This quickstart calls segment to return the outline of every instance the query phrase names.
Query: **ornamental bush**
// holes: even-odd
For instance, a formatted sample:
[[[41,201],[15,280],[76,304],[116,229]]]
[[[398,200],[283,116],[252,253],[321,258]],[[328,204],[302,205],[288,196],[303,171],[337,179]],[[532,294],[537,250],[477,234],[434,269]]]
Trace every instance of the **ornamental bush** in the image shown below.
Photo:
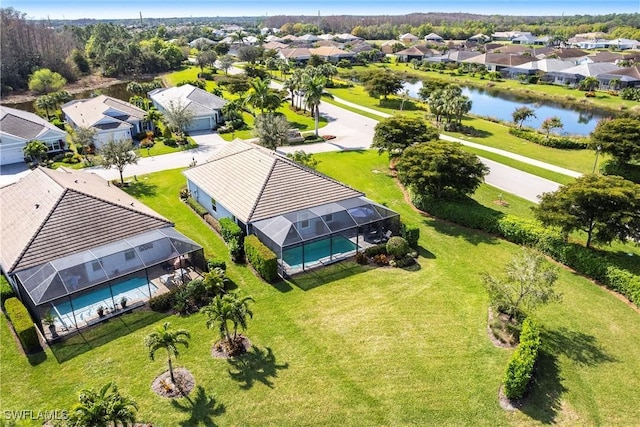
[[[377,255],[382,254],[387,254],[387,251],[386,244],[382,243],[367,248],[364,250],[364,254],[368,257],[371,258]]]
[[[240,244],[242,241],[242,231],[240,227],[234,222],[229,218],[223,218],[219,220],[221,231],[221,235],[224,241],[228,244],[231,239],[237,239]]]
[[[406,240],[409,246],[413,248],[417,248],[420,234],[420,229],[417,225],[413,224],[401,223],[400,232],[401,236]]]
[[[210,258],[207,262],[208,270],[211,271],[216,268],[220,268],[221,270],[226,271],[226,263],[223,259],[217,258]]]
[[[149,306],[153,311],[160,312],[165,312],[172,309],[174,307],[176,300],[176,292],[181,288],[172,288],[169,292],[152,297],[149,301]]]
[[[5,300],[5,312],[12,324],[16,334],[21,342],[23,348],[26,353],[33,353],[41,350],[39,341],[35,326],[31,317],[25,306],[15,297]]]
[[[588,141],[585,139],[574,139],[566,137],[559,137],[551,136],[547,137],[537,132],[528,129],[510,128],[509,133],[520,138],[533,142],[539,145],[562,149],[586,149],[588,146]]]
[[[259,275],[267,282],[272,282],[276,280],[278,276],[277,267],[277,256],[254,235],[249,235],[244,240],[244,249],[247,259]]]
[[[528,318],[523,323],[522,330],[520,336],[520,343],[514,352],[508,364],[503,381],[504,385],[504,392],[507,397],[511,399],[521,398],[524,394],[533,374],[533,370],[536,362],[541,342],[540,333],[536,324]]]
[[[0,276],[0,306],[1,304],[3,308],[4,306],[4,302],[8,299],[13,297],[17,297],[13,289],[4,276]]]
[[[400,259],[404,257],[409,253],[410,249],[408,242],[402,237],[398,236],[394,236],[390,238],[386,244],[387,253],[394,256],[396,259]]]
[[[208,213],[207,209],[203,206],[195,199],[192,197],[188,197],[186,200],[188,205],[196,212],[199,216],[204,217],[204,215]]]

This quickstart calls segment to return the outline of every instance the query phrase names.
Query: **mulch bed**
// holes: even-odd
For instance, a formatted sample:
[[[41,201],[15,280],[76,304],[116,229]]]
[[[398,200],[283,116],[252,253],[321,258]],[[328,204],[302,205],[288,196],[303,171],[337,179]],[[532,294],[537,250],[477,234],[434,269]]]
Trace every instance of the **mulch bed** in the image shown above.
[[[219,341],[214,344],[211,351],[212,357],[217,358],[223,359],[227,359],[233,357],[238,356],[245,353],[250,349],[252,344],[248,338],[242,335],[238,335],[237,340],[237,344],[239,347],[239,351],[235,354],[229,354],[227,346],[223,345],[223,341]]]
[[[151,385],[151,389],[157,394],[162,397],[171,398],[177,398],[189,395],[194,388],[195,384],[195,380],[192,374],[185,368],[178,368],[174,370],[175,383],[171,383],[170,373],[167,371],[155,378]]]
[[[499,403],[501,408],[507,411],[514,411],[518,410],[522,408],[524,404],[522,399],[510,399],[505,396],[503,390],[503,386],[501,386],[499,390]]]
[[[518,346],[517,344],[513,344],[506,343],[497,338],[494,334],[492,330],[490,325],[492,324],[494,318],[494,314],[492,309],[490,305],[488,311],[487,334],[489,339],[495,347],[502,348],[507,348],[512,349]]]

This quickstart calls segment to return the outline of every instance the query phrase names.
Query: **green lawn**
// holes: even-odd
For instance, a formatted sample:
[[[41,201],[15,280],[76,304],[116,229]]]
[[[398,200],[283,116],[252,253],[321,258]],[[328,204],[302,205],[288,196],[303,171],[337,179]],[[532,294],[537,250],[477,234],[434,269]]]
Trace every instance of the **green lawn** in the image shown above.
[[[317,154],[320,170],[400,212],[404,219],[421,224],[419,270],[375,269],[344,262],[288,282],[270,285],[260,282],[246,266],[229,265],[229,275],[242,293],[251,294],[256,301],[247,333],[254,346],[249,354],[231,362],[212,358],[210,352],[216,333],[205,328],[203,315],[168,318],[174,326],[189,329],[193,338],[174,366],[186,366],[194,375],[198,390],[189,399],[166,400],[149,390],[152,379],[167,368],[163,356],[150,362],[141,341],[162,318],[137,313],[111,322],[86,335],[92,345],[76,343],[55,351],[66,360],[60,363],[50,350],[31,366],[8,334],[5,317],[0,318],[0,369],[2,410],[70,408],[82,387],[98,387],[114,379],[123,393],[132,397],[140,407],[139,418],[156,426],[197,425],[359,426],[406,425],[530,426],[554,423],[572,425],[634,425],[640,417],[640,406],[635,404],[640,376],[640,350],[637,338],[640,322],[638,313],[605,290],[562,268],[558,288],[563,294],[563,302],[541,309],[536,317],[544,327],[544,349],[530,401],[521,412],[504,412],[497,403],[497,392],[510,351],[493,347],[486,336],[487,297],[478,276],[482,272],[500,273],[504,263],[519,250],[515,245],[479,233],[420,216],[404,202],[401,192],[388,173],[386,156],[371,151]],[[177,229],[201,243],[209,253],[228,258],[222,241],[177,198],[185,182],[178,169],[142,177],[131,193],[176,224]],[[488,188],[487,200],[494,196]]]

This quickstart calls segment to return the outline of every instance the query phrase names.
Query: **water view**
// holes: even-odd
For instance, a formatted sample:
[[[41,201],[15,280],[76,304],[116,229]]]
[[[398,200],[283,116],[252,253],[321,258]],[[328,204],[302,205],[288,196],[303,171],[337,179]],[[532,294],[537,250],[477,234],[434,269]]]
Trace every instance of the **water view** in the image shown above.
[[[537,117],[525,121],[523,125],[538,129],[546,118],[556,116],[560,118],[564,126],[558,133],[562,134],[586,136],[593,131],[598,121],[602,118],[609,115],[605,112],[594,110],[580,110],[570,107],[566,107],[551,103],[543,103],[529,99],[525,99],[501,92],[494,91],[490,92],[486,90],[466,87],[462,87],[462,94],[472,99],[471,113],[475,115],[495,118],[503,121],[512,122],[512,112],[518,107],[526,106],[534,110]],[[418,92],[422,85],[422,81],[414,83],[405,83],[404,88],[409,91],[409,96],[418,98]]]

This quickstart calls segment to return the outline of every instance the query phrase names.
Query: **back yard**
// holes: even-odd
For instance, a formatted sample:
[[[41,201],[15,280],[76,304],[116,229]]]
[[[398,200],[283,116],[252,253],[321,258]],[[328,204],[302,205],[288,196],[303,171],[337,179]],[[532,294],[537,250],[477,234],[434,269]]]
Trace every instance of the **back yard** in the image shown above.
[[[400,212],[404,220],[421,224],[419,269],[376,269],[346,262],[273,286],[259,281],[245,265],[230,265],[227,273],[243,294],[252,295],[256,301],[247,333],[254,346],[248,354],[230,361],[211,358],[211,344],[218,339],[215,331],[206,329],[202,313],[184,317],[135,314],[107,323],[80,343],[58,347],[30,365],[8,332],[6,318],[1,318],[0,368],[4,374],[0,396],[3,410],[31,409],[36,410],[68,409],[76,402],[79,389],[100,386],[111,380],[139,404],[139,419],[158,426],[195,425],[366,426],[391,425],[537,425],[555,423],[570,425],[634,425],[640,417],[637,390],[640,379],[640,349],[636,335],[640,327],[639,313],[611,293],[562,268],[557,288],[563,293],[563,302],[540,309],[536,316],[543,329],[543,353],[533,389],[522,412],[505,412],[498,406],[497,393],[511,350],[492,347],[486,332],[488,299],[479,277],[480,272],[498,273],[519,247],[486,235],[418,215],[406,204],[396,183],[387,175],[388,157],[369,151],[317,155],[320,170]],[[185,181],[178,169],[139,177],[140,184],[132,189],[134,195],[176,224],[176,228],[204,246],[209,256],[229,257],[221,240],[177,197]],[[196,389],[189,399],[167,400],[150,391],[151,381],[167,368],[163,355],[151,362],[142,343],[144,336],[165,320],[192,333],[191,343],[173,365],[186,367],[195,375]]]

